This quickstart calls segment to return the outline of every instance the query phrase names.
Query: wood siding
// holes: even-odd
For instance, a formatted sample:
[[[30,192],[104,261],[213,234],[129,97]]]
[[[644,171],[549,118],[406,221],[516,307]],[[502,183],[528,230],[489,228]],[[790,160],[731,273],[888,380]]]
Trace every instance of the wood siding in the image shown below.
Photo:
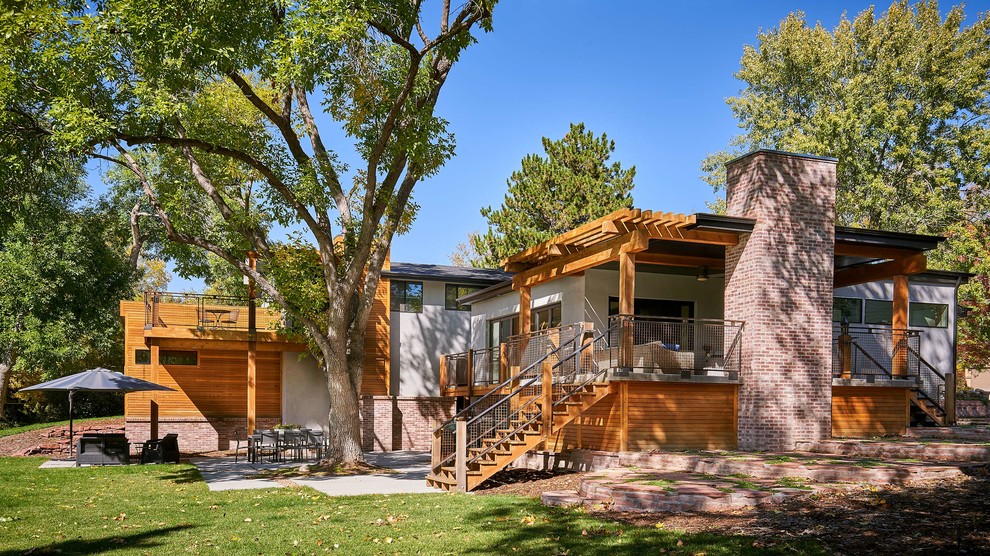
[[[577,448],[610,451],[639,451],[655,449],[736,449],[736,407],[737,386],[730,384],[693,384],[638,382],[619,382],[617,392],[606,397],[557,434],[547,448],[556,451],[568,450]]]
[[[365,362],[361,393],[366,396],[373,395],[378,396],[390,394],[390,283],[389,279],[382,277],[379,282],[374,303],[366,327],[366,334],[364,350]]]
[[[869,386],[832,386],[832,435],[836,437],[865,437],[905,434],[909,416],[909,388]]]

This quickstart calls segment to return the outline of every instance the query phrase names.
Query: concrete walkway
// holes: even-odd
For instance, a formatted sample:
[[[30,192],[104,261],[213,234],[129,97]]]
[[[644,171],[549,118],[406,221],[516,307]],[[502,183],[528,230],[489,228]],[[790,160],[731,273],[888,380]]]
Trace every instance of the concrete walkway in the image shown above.
[[[396,473],[325,477],[292,477],[288,479],[294,483],[314,489],[331,496],[377,494],[424,493],[440,492],[427,486],[425,480],[430,467],[430,454],[423,452],[398,451],[394,452],[373,452],[365,454],[366,461],[372,464],[396,470]],[[257,489],[282,487],[279,483],[267,478],[251,478],[262,470],[300,467],[302,462],[274,463],[250,463],[242,459],[236,463],[230,458],[202,458],[189,460],[202,474],[210,490]]]

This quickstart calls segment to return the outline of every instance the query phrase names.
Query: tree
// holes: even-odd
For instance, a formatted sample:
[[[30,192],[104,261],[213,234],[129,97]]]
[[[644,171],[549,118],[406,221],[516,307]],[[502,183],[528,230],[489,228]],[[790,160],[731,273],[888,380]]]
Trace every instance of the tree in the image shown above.
[[[485,207],[480,212],[488,221],[488,230],[483,234],[471,234],[468,245],[478,254],[468,261],[475,267],[498,268],[508,256],[560,234],[591,220],[632,204],[631,190],[634,186],[635,166],[623,170],[620,162],[608,163],[616,145],[603,133],[599,138],[582,123],[572,125],[561,140],[541,139],[546,157],[531,153],[522,159],[520,170],[513,172],[507,181],[508,191],[500,208]]]
[[[423,22],[421,1],[341,0],[303,0],[296,3],[207,0],[190,4],[155,0],[105,0],[92,7],[73,1],[50,0],[46,3],[24,3],[0,15],[0,53],[10,83],[0,88],[9,113],[40,113],[29,128],[66,151],[109,162],[131,173],[119,186],[132,188],[142,197],[139,212],[169,240],[163,251],[175,260],[177,273],[205,263],[207,252],[254,280],[263,294],[284,309],[305,332],[326,376],[333,457],[345,463],[361,459],[359,400],[363,372],[364,332],[392,236],[407,229],[417,210],[411,192],[420,179],[435,174],[453,152],[454,140],[444,119],[435,114],[436,102],[455,62],[474,41],[475,29],[490,30],[494,0],[469,0],[452,10],[449,0],[438,1],[435,21]],[[340,158],[345,147],[352,147],[363,163],[352,171]],[[256,251],[266,271],[251,270],[244,260],[246,251]],[[275,241],[269,231],[276,227],[290,229],[290,241]]]
[[[981,273],[960,291],[963,303],[983,307],[988,303],[986,253],[987,228],[990,216],[990,16],[983,14],[967,28],[962,7],[951,8],[943,18],[935,1],[910,5],[904,1],[893,4],[878,18],[871,7],[850,21],[845,16],[831,33],[820,25],[809,26],[800,12],[789,15],[778,27],[758,34],[758,45],[745,47],[737,77],[745,83],[742,93],[727,100],[743,131],[727,149],[709,155],[701,165],[707,181],[719,192],[724,186],[724,163],[737,154],[762,147],[837,157],[837,223],[896,231],[947,235],[949,239],[932,258],[933,266]],[[974,347],[980,338],[990,338],[990,321],[971,317],[960,322],[961,345]],[[968,365],[979,364],[970,356],[960,358]],[[960,354],[977,354],[977,350],[961,349]]]

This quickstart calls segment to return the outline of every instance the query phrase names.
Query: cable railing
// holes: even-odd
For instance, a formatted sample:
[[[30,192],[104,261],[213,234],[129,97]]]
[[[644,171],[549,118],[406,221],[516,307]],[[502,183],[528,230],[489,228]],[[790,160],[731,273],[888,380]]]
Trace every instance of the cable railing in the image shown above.
[[[145,328],[193,328],[199,330],[249,330],[249,308],[251,301],[248,297],[170,292],[144,292]],[[256,318],[255,329],[260,330],[274,330],[281,327],[281,313],[259,306],[256,310]]]

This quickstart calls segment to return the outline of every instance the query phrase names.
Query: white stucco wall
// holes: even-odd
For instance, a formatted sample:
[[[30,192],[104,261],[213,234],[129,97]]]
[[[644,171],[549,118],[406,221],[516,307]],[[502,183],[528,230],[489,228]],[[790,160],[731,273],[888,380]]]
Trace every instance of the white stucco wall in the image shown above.
[[[948,324],[947,328],[908,327],[921,332],[921,356],[941,372],[952,372],[956,312],[957,308],[954,297],[954,286],[949,284],[909,283],[909,302],[937,303],[948,305]],[[893,282],[889,280],[840,288],[835,290],[834,296],[890,301],[893,297]],[[882,325],[861,325],[882,327]]]
[[[584,285],[584,276],[569,276],[532,287],[531,295],[531,308],[536,309],[557,303],[561,303],[561,322],[566,325],[585,321],[583,311]],[[475,303],[472,307],[470,319],[471,349],[482,349],[486,347],[487,321],[519,313],[519,291],[512,291],[507,293]]]
[[[463,352],[468,349],[471,313],[467,311],[445,310],[445,282],[435,281],[423,281],[423,313],[391,312],[390,355],[391,395],[406,396],[439,396],[439,361],[442,354]]]
[[[638,272],[635,277],[635,292],[634,297],[638,298],[695,302],[695,318],[722,319],[724,314],[724,277],[712,277],[704,282],[700,282],[693,276],[686,276]],[[594,323],[597,330],[604,330],[607,326],[609,297],[617,297],[619,293],[619,271],[593,269],[585,273],[585,320]]]
[[[308,354],[301,357],[299,352],[284,352],[282,356],[282,419],[284,423],[298,424],[308,428],[320,428],[324,430],[328,428],[329,396],[323,373],[316,364],[315,358]]]

